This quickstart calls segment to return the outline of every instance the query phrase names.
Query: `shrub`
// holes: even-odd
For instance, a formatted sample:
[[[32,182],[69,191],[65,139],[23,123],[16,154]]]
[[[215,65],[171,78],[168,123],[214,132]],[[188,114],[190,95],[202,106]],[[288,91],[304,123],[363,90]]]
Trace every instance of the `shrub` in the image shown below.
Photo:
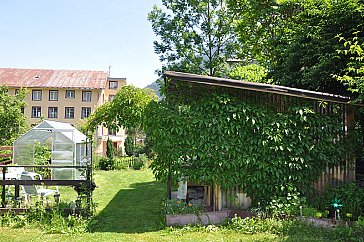
[[[141,154],[137,157],[136,157],[132,165],[132,168],[135,170],[140,170],[148,161],[148,159],[146,155],[145,154]]]
[[[99,164],[100,165],[98,165],[101,170],[111,170],[115,168],[115,161],[114,159],[106,158],[102,158],[101,160],[100,158]]]
[[[204,211],[204,208],[202,204],[198,205],[184,202],[185,201],[179,200],[167,200],[167,202],[165,204],[165,213],[168,214],[199,214]]]
[[[359,186],[352,182],[353,183],[344,183],[338,186],[334,187],[327,187],[320,196],[317,196],[312,202],[312,206],[316,207],[320,210],[324,210],[328,208],[332,209],[331,203],[334,198],[339,199],[343,205],[341,209],[341,214],[344,215],[348,213],[352,214],[352,218],[355,220],[360,216],[364,216],[364,189],[360,188]]]
[[[119,170],[123,170],[129,168],[130,160],[130,158],[128,157],[119,157],[121,158],[116,158],[115,161],[115,166],[114,168]]]
[[[108,137],[107,144],[106,155],[108,159],[113,159],[114,157],[114,148],[113,143]]]
[[[227,228],[236,231],[247,234],[264,233],[268,233],[279,234],[283,233],[285,229],[292,221],[275,219],[275,218],[264,219],[258,218],[242,218],[235,216],[227,226]]]
[[[297,215],[299,214],[299,207],[305,203],[306,199],[301,197],[299,192],[295,192],[293,191],[288,193],[285,197],[277,197],[273,198],[267,207],[267,210],[270,211],[273,216],[284,217],[288,216]]]
[[[127,136],[125,140],[125,145],[124,143],[125,149],[125,151],[128,156],[132,156],[134,153],[134,148],[133,139],[129,136]]]

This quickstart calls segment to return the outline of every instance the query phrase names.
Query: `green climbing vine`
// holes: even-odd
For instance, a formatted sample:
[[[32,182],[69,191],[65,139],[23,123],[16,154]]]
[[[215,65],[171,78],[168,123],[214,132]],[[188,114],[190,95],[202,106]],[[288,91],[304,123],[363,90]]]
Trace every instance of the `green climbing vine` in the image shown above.
[[[212,184],[218,184],[223,188],[228,189],[238,185],[243,188],[246,193],[256,201],[268,203],[273,196],[284,196],[293,190],[305,193],[312,187],[312,183],[319,177],[327,165],[338,164],[343,158],[346,152],[342,137],[342,129],[340,115],[336,114],[328,115],[321,115],[312,110],[313,102],[293,101],[287,102],[284,111],[277,112],[275,106],[258,105],[243,101],[231,95],[225,94],[192,95],[183,102],[181,97],[170,98],[166,101],[156,102],[151,102],[146,110],[146,117],[144,125],[151,145],[157,156],[151,167],[158,179],[165,181],[170,173],[173,179],[178,179],[181,175],[188,176],[188,180]]]

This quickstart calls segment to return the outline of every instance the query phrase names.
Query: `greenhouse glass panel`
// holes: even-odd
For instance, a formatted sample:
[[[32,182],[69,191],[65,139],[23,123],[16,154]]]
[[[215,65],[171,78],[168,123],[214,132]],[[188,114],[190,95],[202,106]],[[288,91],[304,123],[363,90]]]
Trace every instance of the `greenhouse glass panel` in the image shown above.
[[[69,124],[60,122],[45,120],[26,133],[24,135],[14,142],[14,163],[21,165],[48,165],[48,164],[56,166],[85,166],[88,162],[91,166],[91,161],[90,157],[91,151],[91,145],[86,143],[86,136]],[[51,168],[51,179],[69,180],[76,179],[86,179],[86,169],[82,168],[67,168]]]

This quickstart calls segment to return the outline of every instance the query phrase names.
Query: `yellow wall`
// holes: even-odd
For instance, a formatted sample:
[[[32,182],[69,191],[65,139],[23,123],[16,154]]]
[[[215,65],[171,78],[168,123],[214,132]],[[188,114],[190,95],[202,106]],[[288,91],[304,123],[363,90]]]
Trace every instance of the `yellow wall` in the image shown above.
[[[81,113],[82,107],[90,107],[92,113],[102,102],[102,98],[104,91],[100,89],[89,90],[73,89],[60,89],[54,88],[50,89],[38,88],[27,88],[28,92],[25,98],[27,105],[24,110],[24,114],[28,119],[31,124],[39,122],[40,118],[32,118],[31,112],[33,106],[37,106],[41,107],[41,112],[44,119],[54,120],[56,121],[67,122],[74,125],[81,119]],[[58,107],[58,118],[48,118],[48,107]],[[38,101],[32,100],[32,90],[42,90],[42,100]],[[58,90],[58,101],[49,101],[49,90]],[[65,107],[74,107],[74,118],[65,118]],[[91,91],[91,102],[82,101],[82,91]],[[75,90],[75,98],[65,98],[66,90]],[[16,89],[9,87],[9,94],[14,95]]]
[[[122,85],[126,85],[126,80],[123,78],[110,78],[106,83],[105,89],[87,89],[65,88],[27,88],[27,94],[24,101],[28,104],[27,105],[24,110],[24,114],[27,118],[30,124],[40,123],[40,118],[32,118],[32,107],[34,106],[41,107],[41,112],[44,119],[57,121],[70,123],[71,125],[80,124],[82,107],[90,107],[93,113],[96,109],[96,108],[109,100],[109,95],[115,95]],[[104,127],[98,127],[96,135],[100,144],[97,148],[96,152],[100,154],[105,154],[106,150],[106,141],[108,137],[120,148],[124,151],[125,129],[121,129],[114,135],[109,135],[108,130]],[[48,107],[58,107],[58,118],[48,118]],[[42,100],[38,101],[32,100],[32,90],[42,90]],[[74,107],[74,118],[65,118],[65,107]],[[58,90],[58,101],[53,101],[49,100],[49,90]],[[82,91],[91,91],[91,102],[82,101]],[[118,89],[109,89],[109,81],[118,81]],[[66,90],[75,90],[75,98],[66,98]],[[17,88],[9,87],[9,94],[14,95]]]

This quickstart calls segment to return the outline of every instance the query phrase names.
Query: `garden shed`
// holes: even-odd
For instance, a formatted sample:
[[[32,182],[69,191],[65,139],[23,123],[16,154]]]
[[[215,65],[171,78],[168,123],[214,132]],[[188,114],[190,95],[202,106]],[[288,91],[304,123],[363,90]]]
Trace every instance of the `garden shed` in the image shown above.
[[[13,149],[13,158],[14,164],[26,166],[39,165],[41,164],[37,164],[37,149],[42,148],[48,150],[50,154],[49,160],[46,162],[49,164],[42,164],[40,165],[61,166],[65,166],[68,168],[51,168],[51,180],[81,180],[86,178],[86,165],[90,165],[91,161],[91,146],[85,135],[68,123],[45,120],[37,125],[14,142]],[[70,166],[85,167],[85,168],[70,168],[66,166]],[[25,168],[29,170],[34,168]]]
[[[288,193],[291,185],[301,188],[313,186],[319,192],[327,185],[333,185],[348,181],[355,180],[355,160],[350,149],[346,149],[339,145],[349,136],[355,125],[354,115],[356,106],[351,104],[349,97],[275,85],[251,82],[169,71],[164,72],[166,98],[159,114],[162,124],[149,133],[151,139],[161,137],[166,140],[165,144],[158,143],[156,147],[160,159],[156,164],[157,176],[167,177],[169,193],[172,187],[172,181],[178,181],[178,177],[186,176],[194,186],[204,186],[203,197],[205,205],[217,210],[236,207],[245,208],[251,205],[251,199],[259,202],[277,190]],[[158,125],[158,121],[150,120],[150,127]],[[210,95],[214,99],[207,99]],[[336,161],[330,161],[334,157]]]

